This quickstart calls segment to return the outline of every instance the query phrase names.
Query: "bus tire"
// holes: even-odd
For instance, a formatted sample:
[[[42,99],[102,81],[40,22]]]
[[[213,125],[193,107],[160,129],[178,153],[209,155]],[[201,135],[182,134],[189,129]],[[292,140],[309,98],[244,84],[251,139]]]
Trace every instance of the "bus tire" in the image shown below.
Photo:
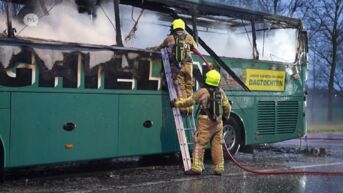
[[[226,143],[227,146],[231,154],[231,155],[235,155],[238,151],[242,143],[241,128],[237,122],[234,118],[230,117],[229,120],[224,122],[223,125],[224,143]],[[227,153],[224,149],[224,157],[225,155],[228,159]]]

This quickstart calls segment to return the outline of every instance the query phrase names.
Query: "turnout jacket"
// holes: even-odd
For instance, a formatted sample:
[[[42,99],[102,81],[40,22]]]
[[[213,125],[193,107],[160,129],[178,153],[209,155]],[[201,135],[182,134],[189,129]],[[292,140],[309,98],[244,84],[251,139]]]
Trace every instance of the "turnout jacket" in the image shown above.
[[[207,88],[202,88],[199,90],[194,94],[190,97],[183,99],[181,99],[175,102],[175,106],[178,107],[189,107],[195,104],[199,104],[202,111],[205,112],[208,105],[207,104],[209,101],[210,94]],[[224,119],[228,119],[230,115],[231,110],[231,106],[226,95],[224,91],[220,87],[221,97],[221,101],[223,110],[223,114],[222,115]]]

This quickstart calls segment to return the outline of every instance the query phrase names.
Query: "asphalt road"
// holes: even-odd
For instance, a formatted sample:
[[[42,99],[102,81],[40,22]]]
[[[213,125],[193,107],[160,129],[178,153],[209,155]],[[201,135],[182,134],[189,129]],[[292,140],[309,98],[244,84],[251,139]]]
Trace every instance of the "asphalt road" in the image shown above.
[[[0,192],[73,192],[77,193],[90,192],[98,192],[105,193],[109,192],[142,193],[158,192],[169,193],[181,192],[194,193],[207,192],[220,193],[235,192],[254,193],[258,192],[273,193],[289,192],[296,193],[312,192],[319,193],[328,193],[343,192],[343,175],[261,175],[253,174],[240,170],[231,161],[226,161],[224,174],[220,177],[213,175],[213,168],[209,159],[206,164],[206,168],[202,176],[185,176],[182,171],[182,167],[177,164],[178,162],[169,159],[159,160],[152,164],[142,167],[137,165],[137,160],[122,160],[111,162],[98,162],[94,164],[78,164],[74,166],[62,166],[50,168],[35,168],[12,171],[7,178],[4,184],[0,185]],[[329,140],[294,140],[268,145],[261,145],[255,148],[253,153],[240,153],[235,156],[243,165],[258,169],[270,169],[285,170],[294,169],[336,171],[343,171],[343,141]],[[343,138],[343,133],[312,134],[308,137],[318,137]],[[321,154],[315,151],[322,147]]]

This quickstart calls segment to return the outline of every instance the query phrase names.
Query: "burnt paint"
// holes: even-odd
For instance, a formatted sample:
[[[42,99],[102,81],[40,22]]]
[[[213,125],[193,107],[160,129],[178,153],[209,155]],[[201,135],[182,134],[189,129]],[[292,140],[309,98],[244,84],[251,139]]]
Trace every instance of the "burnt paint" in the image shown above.
[[[129,90],[133,89],[142,90],[158,90],[158,80],[150,80],[149,73],[152,67],[150,64],[152,58],[149,58],[145,55],[138,55],[136,58],[128,59],[129,66],[123,68],[121,65],[123,53],[114,53],[114,56],[108,61],[94,65],[93,67],[90,67],[90,56],[91,50],[87,53],[78,51],[67,51],[61,50],[64,59],[60,61],[53,61],[52,68],[49,69],[47,64],[38,56],[34,49],[27,47],[21,47],[21,51],[17,54],[12,56],[7,67],[0,63],[0,85],[8,87],[22,87],[34,85],[33,79],[34,73],[39,73],[38,80],[34,80],[38,83],[38,87],[55,87],[56,77],[60,77],[63,81],[62,88],[77,88],[80,83],[78,83],[78,72],[83,78],[84,88],[95,89],[99,88],[98,82],[102,77],[99,76],[104,76],[104,81],[102,86],[106,89],[124,89]],[[12,71],[15,75],[10,76],[6,71]],[[30,67],[18,66],[21,64],[25,64]],[[81,63],[81,69],[79,69],[79,63]],[[121,80],[129,80],[127,81],[119,81]]]

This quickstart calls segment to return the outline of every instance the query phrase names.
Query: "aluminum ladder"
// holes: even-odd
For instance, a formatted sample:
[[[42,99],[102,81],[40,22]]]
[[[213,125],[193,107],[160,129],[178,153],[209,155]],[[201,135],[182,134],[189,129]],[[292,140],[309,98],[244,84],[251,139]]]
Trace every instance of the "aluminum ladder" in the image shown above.
[[[191,135],[195,132],[196,128],[193,113],[190,115],[186,117],[186,124],[191,128],[185,128],[184,125],[185,125],[179,109],[180,108],[172,108],[176,129],[179,143],[183,162],[184,170],[187,171],[191,170],[191,159],[190,157],[188,145],[192,144],[193,143],[187,141],[186,131],[191,132],[189,137],[192,139]],[[172,74],[170,66],[169,57],[168,53],[167,48],[162,48],[161,52],[165,74],[165,75],[167,82],[170,99],[172,101],[175,99],[177,99],[177,95],[172,78]]]

